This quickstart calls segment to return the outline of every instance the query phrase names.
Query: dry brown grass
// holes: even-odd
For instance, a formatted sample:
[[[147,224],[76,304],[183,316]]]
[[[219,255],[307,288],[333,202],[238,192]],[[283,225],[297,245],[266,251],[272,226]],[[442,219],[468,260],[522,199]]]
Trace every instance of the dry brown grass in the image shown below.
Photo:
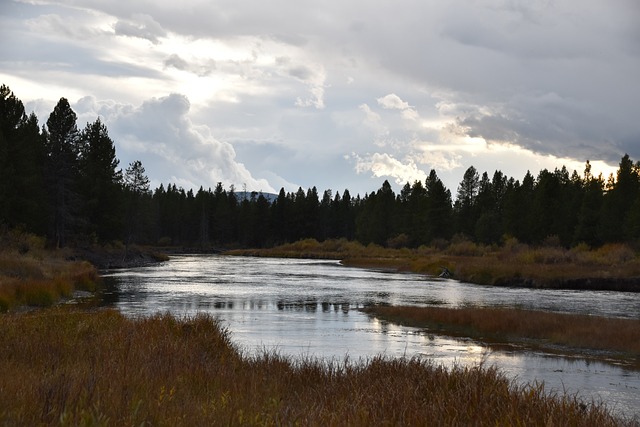
[[[26,306],[49,306],[64,298],[70,297],[75,290],[81,290],[94,291],[100,279],[96,269],[87,262],[66,260],[68,253],[64,251],[45,250],[43,242],[37,237],[22,233],[15,232],[3,234],[0,239],[3,246],[0,246],[0,312]]]
[[[306,360],[291,360],[272,354],[249,358],[242,355],[230,344],[229,336],[214,319],[203,315],[187,319],[177,319],[168,315],[139,319],[128,319],[113,311],[85,312],[56,309],[0,316],[0,425],[96,425],[100,426],[143,425],[171,426],[212,425],[540,425],[607,426],[632,424],[615,418],[600,404],[579,402],[574,396],[548,396],[541,385],[517,386],[493,368],[476,367],[447,369],[419,360],[388,360],[376,358],[366,363],[323,363]]]
[[[484,285],[545,287],[560,288],[564,287],[640,291],[640,258],[629,246],[621,244],[610,244],[594,249],[581,245],[568,249],[555,246],[531,247],[508,237],[501,247],[481,245],[460,239],[448,244],[438,242],[431,247],[420,247],[416,249],[400,248],[385,248],[375,245],[364,246],[358,243],[344,240],[329,240],[321,243],[311,239],[268,249],[230,251],[229,254],[239,255],[339,259],[346,265],[369,268],[390,268],[437,276],[444,266],[453,273],[455,279]],[[625,279],[624,283],[616,283],[615,279]]]
[[[460,308],[392,306],[376,306],[363,309],[370,314],[394,322],[410,326],[422,327],[452,335],[460,335],[487,340],[525,341],[532,345],[531,340],[536,340],[534,344],[543,346],[551,344],[591,350],[604,350],[612,352],[620,352],[625,358],[636,362],[640,361],[640,320],[634,319],[607,318],[601,317],[516,309],[467,307]]]

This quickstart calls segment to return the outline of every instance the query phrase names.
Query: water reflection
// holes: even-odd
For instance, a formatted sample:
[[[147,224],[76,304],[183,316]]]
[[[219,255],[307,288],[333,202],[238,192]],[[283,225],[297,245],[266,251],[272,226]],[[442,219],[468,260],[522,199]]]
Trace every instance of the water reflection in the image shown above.
[[[236,343],[249,353],[273,349],[288,355],[301,355],[343,360],[346,356],[355,361],[381,354],[391,357],[426,357],[449,366],[456,364],[497,364],[503,372],[520,381],[544,381],[550,391],[577,393],[589,399],[602,399],[626,413],[635,413],[640,406],[640,373],[600,363],[560,358],[541,352],[523,352],[513,346],[490,348],[471,340],[456,340],[430,334],[419,329],[402,327],[369,317],[356,309],[372,304],[440,305],[456,307],[466,305],[503,306],[621,317],[640,318],[640,295],[610,292],[541,290],[485,287],[410,274],[374,271],[344,267],[337,262],[208,256],[179,256],[166,263],[142,268],[109,272],[104,299],[106,304],[117,307],[126,315],[143,315],[166,311],[182,316],[204,311],[214,313],[228,326]]]

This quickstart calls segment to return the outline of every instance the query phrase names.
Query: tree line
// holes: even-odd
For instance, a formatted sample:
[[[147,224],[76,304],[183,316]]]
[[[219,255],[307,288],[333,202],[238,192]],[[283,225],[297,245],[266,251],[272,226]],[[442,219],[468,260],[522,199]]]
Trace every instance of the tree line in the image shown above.
[[[535,177],[528,171],[521,181],[495,171],[491,177],[487,172],[481,174],[472,166],[465,171],[454,198],[433,169],[424,182],[407,183],[397,195],[386,180],[378,190],[362,196],[327,189],[320,195],[316,187],[289,193],[283,189],[271,199],[260,193],[240,193],[219,183],[212,189],[186,190],[173,184],[161,185],[153,191],[141,161],[134,161],[122,170],[106,125],[98,118],[79,130],[76,115],[66,98],[61,98],[41,128],[34,113],[27,115],[23,104],[6,85],[0,86],[0,227],[21,229],[46,236],[51,246],[82,245],[113,242],[210,247],[264,247],[309,238],[320,240],[342,238],[386,246],[407,247],[442,243],[461,236],[485,244],[499,244],[507,235],[532,245],[550,241],[567,246],[584,243],[594,247],[609,242],[640,242],[640,162],[633,162],[628,155],[622,157],[617,172],[606,178],[592,175],[589,160],[582,175],[564,168],[540,171]]]

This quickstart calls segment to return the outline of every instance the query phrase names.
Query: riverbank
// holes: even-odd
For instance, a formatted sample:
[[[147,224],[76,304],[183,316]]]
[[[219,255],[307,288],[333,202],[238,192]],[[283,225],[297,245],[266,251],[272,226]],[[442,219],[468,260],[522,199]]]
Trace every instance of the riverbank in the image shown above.
[[[308,239],[299,242],[266,249],[235,250],[226,252],[233,255],[336,259],[349,266],[368,268],[377,268],[411,272],[437,277],[446,269],[452,278],[462,281],[482,285],[558,289],[574,289],[640,292],[640,258],[631,247],[620,244],[612,244],[593,249],[583,245],[568,249],[555,246],[531,247],[510,239],[501,247],[479,245],[469,241],[454,242],[440,247],[400,248],[385,248],[374,245],[364,246],[358,243],[344,240],[330,240],[323,242]]]
[[[71,253],[67,250],[54,251],[44,249],[44,241],[35,236],[16,234],[12,236],[4,235],[0,237],[0,312],[15,310],[27,310],[34,307],[47,307],[57,303],[62,300],[69,299],[79,292],[94,293],[99,285],[101,280],[97,270],[91,263],[83,260],[70,260]]]
[[[360,310],[382,320],[406,326],[422,328],[428,332],[450,336],[471,338],[490,345],[516,344],[521,348],[538,349],[562,355],[579,356],[589,359],[620,364],[633,369],[640,369],[640,319],[623,319],[516,309],[471,307],[455,308],[435,307],[383,306],[371,306]]]
[[[27,310],[38,307],[47,307],[72,298],[80,294],[92,295],[100,288],[101,280],[98,269],[142,266],[169,259],[166,255],[147,248],[116,246],[109,246],[77,248],[47,249],[43,238],[27,233],[16,231],[10,231],[0,234],[0,312],[15,310]]]
[[[163,251],[159,249],[151,247],[143,247],[136,245],[131,245],[127,247],[123,245],[117,246],[96,246],[80,248],[73,248],[71,258],[87,261],[100,270],[120,268],[129,268],[140,267],[168,260],[169,256]]]
[[[418,360],[388,360],[378,357],[364,363],[322,362],[288,359],[271,353],[250,357],[245,356],[232,345],[228,334],[214,318],[203,315],[183,320],[167,315],[132,319],[110,310],[88,312],[64,308],[54,308],[34,312],[0,315],[0,338],[4,351],[0,352],[0,389],[0,423],[10,425],[219,425],[420,425],[427,422],[439,425],[546,425],[605,426],[634,425],[633,421],[616,418],[602,404],[580,401],[570,395],[547,395],[542,385],[518,386],[495,369],[481,366],[448,369]]]

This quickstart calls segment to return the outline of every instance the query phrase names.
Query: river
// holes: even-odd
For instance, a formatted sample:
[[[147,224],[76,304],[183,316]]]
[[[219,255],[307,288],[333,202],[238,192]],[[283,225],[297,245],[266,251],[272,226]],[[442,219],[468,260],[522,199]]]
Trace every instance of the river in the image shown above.
[[[479,364],[496,365],[508,376],[520,382],[544,382],[548,392],[577,394],[586,401],[604,401],[615,413],[640,416],[640,372],[616,365],[563,357],[505,346],[497,350],[471,340],[452,339],[427,333],[419,329],[389,324],[363,314],[358,308],[372,304],[460,307],[465,305],[513,307],[615,317],[640,318],[640,294],[600,291],[542,290],[480,286],[447,279],[437,279],[414,274],[345,267],[336,261],[237,257],[214,255],[173,256],[170,261],[145,267],[104,272],[108,285],[104,303],[115,307],[128,316],[150,315],[159,312],[169,312],[177,316],[189,316],[199,312],[208,312],[220,318],[230,331],[234,342],[247,354],[259,354],[265,350],[296,357],[310,357],[334,360],[365,360],[380,354],[390,357],[424,357],[447,366]]]

